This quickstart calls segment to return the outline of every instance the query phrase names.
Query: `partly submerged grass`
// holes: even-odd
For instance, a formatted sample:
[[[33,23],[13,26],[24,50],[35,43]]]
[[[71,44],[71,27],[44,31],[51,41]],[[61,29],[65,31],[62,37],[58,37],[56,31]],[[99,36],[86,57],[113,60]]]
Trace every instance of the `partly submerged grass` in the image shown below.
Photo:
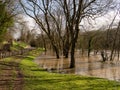
[[[29,54],[28,56],[24,57],[22,61],[21,62],[21,66],[22,72],[23,72],[25,77],[24,78],[25,82],[24,86],[24,90],[120,90],[120,83],[115,81],[110,81],[106,79],[103,79],[94,77],[90,77],[74,75],[70,74],[72,75],[64,74],[50,73],[38,67],[38,65],[36,65],[33,61],[38,54],[39,56],[38,51],[40,50],[35,51],[35,50],[30,53]]]
[[[41,49],[38,49],[36,50],[31,51],[28,55],[20,56],[16,57],[18,56],[13,57],[5,58],[4,62],[17,61],[21,61],[20,63],[20,67],[24,75],[24,81],[25,79],[24,83],[23,90],[120,90],[120,83],[115,81],[110,81],[110,80],[93,77],[89,77],[76,75],[70,74],[72,75],[64,74],[50,73],[41,68],[39,68],[37,64],[32,60],[36,59],[34,58],[39,55],[41,51]]]

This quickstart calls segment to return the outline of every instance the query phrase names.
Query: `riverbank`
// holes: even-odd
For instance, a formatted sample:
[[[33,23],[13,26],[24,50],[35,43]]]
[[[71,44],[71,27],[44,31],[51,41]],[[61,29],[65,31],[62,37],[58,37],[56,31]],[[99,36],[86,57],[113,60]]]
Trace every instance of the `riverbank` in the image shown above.
[[[21,63],[21,67],[25,76],[24,79],[25,81],[24,90],[64,90],[62,89],[67,90],[120,90],[120,83],[115,81],[111,81],[106,79],[97,78],[93,77],[89,77],[76,75],[70,74],[72,75],[64,74],[50,73],[46,71],[45,70],[38,67],[33,61],[35,58],[38,52],[36,52],[36,55],[33,51],[30,56],[24,57],[24,58]],[[34,54],[34,55],[32,54],[33,52]]]
[[[23,55],[16,58],[17,57],[12,57],[8,60],[14,62],[14,60],[17,61],[19,60],[19,64],[18,64],[20,69],[20,73],[22,76],[23,81],[22,90],[120,90],[120,83],[115,81],[112,81],[105,79],[93,77],[82,76],[70,74],[71,75],[65,74],[60,74],[54,73],[50,73],[43,69],[39,68],[39,67],[34,61],[34,60],[39,54],[40,50],[34,50],[27,54]],[[14,89],[16,90],[20,90],[19,87],[18,89]]]

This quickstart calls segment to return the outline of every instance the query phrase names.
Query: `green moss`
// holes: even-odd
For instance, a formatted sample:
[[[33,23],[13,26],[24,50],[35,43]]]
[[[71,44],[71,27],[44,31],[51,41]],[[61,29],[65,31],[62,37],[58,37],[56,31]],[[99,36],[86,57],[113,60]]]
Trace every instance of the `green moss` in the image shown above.
[[[21,60],[21,66],[22,72],[23,72],[25,77],[24,79],[25,81],[24,90],[120,90],[120,83],[115,81],[112,81],[105,79],[98,78],[94,77],[90,77],[75,75],[60,74],[54,73],[50,73],[46,71],[45,70],[38,67],[33,60],[36,57],[35,52],[38,56],[39,54],[37,53],[41,51],[38,50],[34,51],[31,52],[33,53],[29,53],[29,55],[23,58],[22,62]]]

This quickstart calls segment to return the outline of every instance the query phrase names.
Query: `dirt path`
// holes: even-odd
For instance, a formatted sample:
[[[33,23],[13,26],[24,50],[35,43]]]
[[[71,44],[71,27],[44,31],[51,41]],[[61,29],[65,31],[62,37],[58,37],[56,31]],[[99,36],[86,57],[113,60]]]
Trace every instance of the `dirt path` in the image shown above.
[[[16,61],[14,60],[7,62],[4,60],[0,60],[0,90],[24,90],[22,88],[24,84],[23,75],[21,72],[19,65],[20,65],[19,62],[21,61],[17,60]]]

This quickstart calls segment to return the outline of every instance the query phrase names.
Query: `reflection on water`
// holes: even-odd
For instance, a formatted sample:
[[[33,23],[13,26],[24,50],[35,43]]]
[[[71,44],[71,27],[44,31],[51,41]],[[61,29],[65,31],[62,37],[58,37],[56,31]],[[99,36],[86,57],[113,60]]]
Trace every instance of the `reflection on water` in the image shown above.
[[[76,67],[73,69],[69,69],[70,61],[70,59],[66,59],[62,57],[60,59],[56,59],[55,56],[42,55],[36,59],[35,62],[39,64],[41,68],[42,67],[46,69],[51,72],[51,71],[55,72],[66,73],[72,73],[81,75],[94,76],[98,77],[105,78],[112,80],[116,80],[119,81],[120,79],[120,61],[112,62],[101,62],[101,59],[99,55],[94,56],[94,55],[89,58],[85,56],[75,55],[77,56],[76,59]]]

